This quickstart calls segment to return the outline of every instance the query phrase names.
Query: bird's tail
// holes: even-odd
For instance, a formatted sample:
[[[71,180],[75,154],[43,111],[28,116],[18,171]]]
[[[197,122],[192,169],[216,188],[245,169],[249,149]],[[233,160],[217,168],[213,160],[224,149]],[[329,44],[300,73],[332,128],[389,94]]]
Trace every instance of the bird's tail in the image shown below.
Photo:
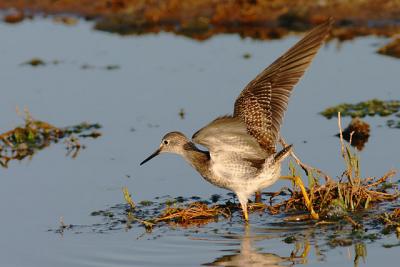
[[[275,154],[274,159],[275,162],[280,162],[286,158],[289,154],[292,148],[292,145],[287,145],[289,146],[284,147],[282,150]]]

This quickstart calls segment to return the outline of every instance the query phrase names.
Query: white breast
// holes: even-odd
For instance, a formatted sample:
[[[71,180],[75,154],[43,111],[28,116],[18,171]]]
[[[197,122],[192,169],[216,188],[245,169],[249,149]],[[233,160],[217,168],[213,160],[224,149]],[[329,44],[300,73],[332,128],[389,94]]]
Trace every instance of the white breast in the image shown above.
[[[242,159],[240,154],[231,152],[229,153],[223,152],[225,153],[211,153],[211,160],[210,169],[213,178],[211,182],[219,186],[233,191],[237,193],[241,192],[246,195],[250,195],[259,190],[261,190],[273,184],[279,179],[280,173],[280,164],[271,164],[271,160],[267,160],[261,171],[251,165],[251,163]]]

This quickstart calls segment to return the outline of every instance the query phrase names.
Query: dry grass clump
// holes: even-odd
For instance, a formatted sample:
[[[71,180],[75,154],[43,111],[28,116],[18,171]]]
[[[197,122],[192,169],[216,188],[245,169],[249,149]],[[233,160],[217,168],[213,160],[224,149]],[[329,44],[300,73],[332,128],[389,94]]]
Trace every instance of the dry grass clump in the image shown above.
[[[370,125],[358,117],[354,117],[349,124],[344,130],[342,134],[343,134],[344,141],[345,140],[349,142],[351,138],[353,140],[352,141],[351,145],[357,148],[360,152],[364,147],[365,145],[368,141],[370,134]],[[337,134],[338,137],[341,134]]]
[[[306,173],[310,186],[308,192],[309,198],[316,213],[322,215],[322,218],[340,218],[344,216],[349,212],[368,208],[373,203],[396,200],[400,195],[398,189],[389,181],[396,173],[393,169],[379,178],[368,177],[362,178],[360,172],[360,163],[356,152],[354,152],[350,146],[352,141],[351,134],[350,135],[349,145],[344,145],[341,123],[341,117],[339,111],[338,118],[339,135],[341,146],[341,154],[344,160],[346,168],[338,180],[334,180],[328,175],[317,169],[308,166],[299,161],[297,157],[293,155],[299,165]],[[290,191],[291,197],[272,206],[268,209],[274,214],[296,210],[305,210],[305,200],[303,195],[295,191]],[[293,176],[299,176],[295,166],[291,163],[290,168]],[[327,182],[320,184],[322,177]]]
[[[162,213],[155,221],[158,222],[163,222],[174,223],[185,226],[194,225],[199,225],[206,224],[210,222],[215,222],[218,218],[220,216],[227,218],[231,216],[231,210],[225,205],[216,205],[208,206],[207,204],[200,202],[193,202],[195,203],[190,203],[188,207],[167,207]]]
[[[348,181],[330,181],[323,185],[314,185],[308,192],[315,212],[321,215],[320,218],[341,218],[349,212],[366,209],[373,203],[388,201],[393,201],[399,197],[399,193],[396,191],[391,193],[386,191],[385,187],[390,185],[387,181],[389,178],[395,175],[395,171],[390,171],[380,178],[376,179],[369,177],[364,179],[358,178],[353,180],[353,183]],[[295,191],[291,191],[291,196],[287,199],[271,206],[267,209],[273,214],[277,214],[283,212],[297,211],[306,210],[306,208],[303,195]]]
[[[138,218],[142,216],[138,216],[134,215],[138,208],[134,203],[128,190],[127,187],[123,187],[124,198],[129,207],[127,211],[127,220],[130,228],[130,222],[137,222],[143,225],[148,232],[152,231],[154,226],[161,223],[166,223],[170,225],[176,225],[186,227],[204,225],[209,223],[218,221],[219,215],[227,218],[231,216],[231,211],[236,208],[233,207],[239,208],[238,206],[230,204],[220,205],[212,205],[210,206],[202,202],[195,202],[191,203],[187,206],[176,206],[176,204],[169,205],[168,203],[166,208],[160,212],[158,216],[151,218]]]

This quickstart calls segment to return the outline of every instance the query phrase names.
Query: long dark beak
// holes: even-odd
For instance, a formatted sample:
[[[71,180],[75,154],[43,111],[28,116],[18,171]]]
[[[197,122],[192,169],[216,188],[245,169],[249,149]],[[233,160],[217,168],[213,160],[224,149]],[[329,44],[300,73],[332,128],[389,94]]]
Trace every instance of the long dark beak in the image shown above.
[[[142,165],[150,160],[160,154],[161,150],[159,149],[156,150],[156,151],[143,161],[139,164]]]

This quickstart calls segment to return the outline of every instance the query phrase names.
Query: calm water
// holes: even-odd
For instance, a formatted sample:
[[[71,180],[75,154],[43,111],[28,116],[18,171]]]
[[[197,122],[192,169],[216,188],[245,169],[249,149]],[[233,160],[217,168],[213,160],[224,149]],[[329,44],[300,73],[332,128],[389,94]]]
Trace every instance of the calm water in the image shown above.
[[[298,225],[286,228],[279,224],[281,217],[264,215],[262,220],[257,220],[257,213],[252,215],[250,229],[245,229],[241,220],[191,229],[172,229],[142,236],[144,229],[135,227],[129,231],[113,231],[100,234],[86,230],[80,234],[67,231],[63,236],[47,231],[58,227],[60,216],[64,218],[65,223],[85,225],[99,222],[99,218],[90,216],[90,212],[124,202],[120,188],[127,185],[135,200],[152,199],[156,196],[199,196],[208,198],[212,194],[227,193],[207,183],[179,158],[172,155],[163,155],[141,167],[137,164],[156,148],[161,137],[168,131],[179,130],[190,135],[215,117],[232,112],[234,100],[249,80],[298,40],[296,36],[277,41],[263,42],[240,38],[233,35],[220,35],[202,43],[168,34],[125,37],[92,31],[90,25],[81,22],[78,26],[69,27],[38,20],[12,26],[0,24],[1,41],[0,50],[0,79],[1,83],[0,132],[8,131],[23,122],[15,113],[15,107],[28,107],[35,118],[60,126],[75,124],[82,121],[97,122],[103,125],[102,138],[82,141],[88,147],[75,159],[67,158],[64,144],[56,144],[37,154],[30,160],[11,163],[9,169],[1,169],[0,180],[0,266],[198,266],[202,264],[228,266],[287,266],[293,263],[288,257],[300,245],[300,255],[307,243],[287,244],[281,241],[290,232],[301,233],[310,244],[309,256],[294,263],[316,266],[354,265],[354,246],[332,249],[319,243],[317,236],[323,237],[327,229]],[[398,80],[400,61],[375,54],[376,47],[387,40],[369,37],[339,45],[331,43],[322,49],[304,78],[294,91],[284,122],[282,133],[303,161],[327,171],[333,176],[339,176],[344,166],[339,156],[338,139],[332,137],[337,131],[336,121],[325,119],[317,113],[327,107],[342,102],[356,102],[373,98],[400,99]],[[390,169],[400,167],[398,154],[400,130],[388,130],[381,119],[369,118],[372,130],[370,139],[361,155],[362,169],[365,175],[378,176]],[[386,263],[395,263],[400,247],[388,249],[382,247],[383,243],[398,242],[391,236],[384,240],[366,243],[367,256],[359,261],[359,266],[377,266],[384,257]],[[60,60],[59,64],[34,68],[19,64],[35,56],[47,61]],[[120,69],[109,71],[100,68],[112,64],[119,65]],[[269,190],[275,190],[289,183],[282,181]],[[185,120],[177,116],[182,107],[186,112]],[[98,67],[91,69],[80,69],[85,63]],[[243,59],[243,53],[251,53],[251,59]]]

